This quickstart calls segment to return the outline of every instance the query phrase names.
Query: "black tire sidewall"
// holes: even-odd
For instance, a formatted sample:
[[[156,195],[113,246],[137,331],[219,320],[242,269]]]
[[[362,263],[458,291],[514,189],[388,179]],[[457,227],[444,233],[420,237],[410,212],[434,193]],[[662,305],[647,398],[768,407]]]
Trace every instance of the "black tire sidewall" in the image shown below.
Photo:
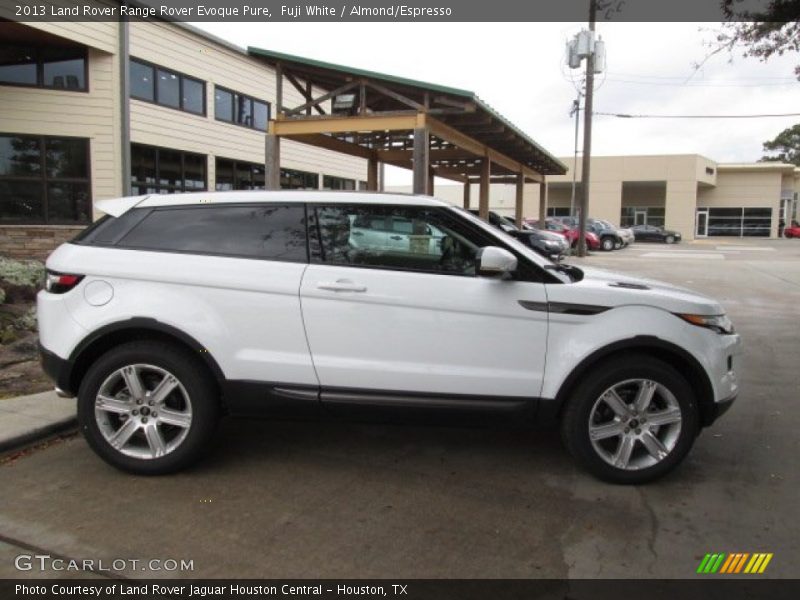
[[[184,468],[196,460],[206,448],[217,423],[219,411],[219,398],[213,381],[202,364],[187,352],[173,345],[159,342],[140,341],[126,344],[113,348],[99,358],[89,369],[82,381],[78,395],[78,419],[80,429],[91,448],[106,462],[122,470],[143,475],[154,475],[170,473]],[[176,377],[186,389],[192,405],[192,423],[188,434],[179,447],[165,456],[154,459],[139,459],[125,455],[113,448],[104,438],[95,419],[95,399],[101,385],[112,372],[124,366],[137,363],[153,365],[165,369]]]
[[[645,483],[661,477],[676,467],[687,455],[697,436],[699,429],[699,418],[695,396],[689,383],[671,366],[659,360],[646,357],[629,356],[623,359],[608,361],[594,369],[575,391],[565,411],[562,423],[562,435],[568,448],[580,465],[600,479],[614,483],[629,484]],[[613,385],[629,379],[649,379],[660,383],[672,392],[681,408],[682,416],[681,430],[677,443],[667,457],[655,465],[641,470],[629,471],[618,469],[607,463],[595,452],[590,440],[588,430],[590,413],[595,401],[602,393]]]

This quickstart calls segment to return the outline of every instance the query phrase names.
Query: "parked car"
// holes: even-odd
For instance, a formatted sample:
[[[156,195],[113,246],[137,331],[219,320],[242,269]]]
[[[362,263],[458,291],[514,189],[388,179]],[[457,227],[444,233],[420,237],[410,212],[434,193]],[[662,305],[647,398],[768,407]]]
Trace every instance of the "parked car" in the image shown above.
[[[800,225],[794,224],[788,227],[785,227],[783,233],[785,238],[800,238]]]
[[[622,248],[624,244],[622,238],[614,227],[609,224],[603,224],[592,218],[587,218],[586,223],[587,230],[597,236],[600,242],[600,248],[605,251],[609,251]],[[579,228],[579,221],[578,217],[559,217],[559,221],[572,228]]]
[[[545,228],[540,227],[539,221],[534,219],[526,219],[524,223],[527,227],[540,230],[545,229],[550,232],[557,233],[565,237],[573,249],[577,247],[579,234],[577,228],[571,228],[557,220],[548,217],[545,221]],[[600,247],[600,240],[592,231],[585,231],[586,246],[590,250],[598,250]]]
[[[520,229],[514,222],[494,211],[489,211],[489,223],[520,241],[545,257],[557,260],[569,253],[570,245],[565,236],[536,229]],[[469,209],[473,215],[478,215],[478,209]]]
[[[610,229],[614,229],[620,237],[623,243],[623,247],[627,246],[635,241],[635,235],[632,229],[628,228],[618,227],[606,220],[594,220],[597,222],[601,223],[605,228]]]
[[[719,302],[683,288],[609,272],[554,263],[469,213],[431,198],[385,194],[280,191],[150,195],[102,201],[95,206],[107,215],[53,252],[46,261],[46,287],[37,296],[41,361],[62,396],[77,396],[79,427],[93,451],[113,466],[138,474],[162,474],[185,468],[209,448],[220,415],[304,418],[441,418],[468,415],[479,423],[503,419],[519,427],[537,421],[558,424],[567,447],[580,465],[598,477],[620,483],[642,483],[666,474],[685,458],[700,431],[731,406],[737,394],[741,342]],[[398,248],[388,236],[369,248],[358,245],[353,234],[357,222],[363,232],[396,217],[410,222],[423,241]],[[442,233],[438,245],[423,239],[430,232]]]
[[[633,228],[637,241],[648,242],[660,242],[670,244],[680,242],[682,238],[681,233],[671,230],[666,230],[661,227],[650,225],[636,225]]]

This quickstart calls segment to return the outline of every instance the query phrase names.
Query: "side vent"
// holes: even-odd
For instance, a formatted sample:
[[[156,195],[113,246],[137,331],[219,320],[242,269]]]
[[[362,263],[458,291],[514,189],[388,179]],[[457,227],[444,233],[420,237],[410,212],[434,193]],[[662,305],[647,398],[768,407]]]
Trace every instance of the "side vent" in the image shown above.
[[[616,282],[607,284],[611,287],[615,287],[627,289],[646,290],[652,289],[648,286],[643,284],[639,284],[630,282]]]

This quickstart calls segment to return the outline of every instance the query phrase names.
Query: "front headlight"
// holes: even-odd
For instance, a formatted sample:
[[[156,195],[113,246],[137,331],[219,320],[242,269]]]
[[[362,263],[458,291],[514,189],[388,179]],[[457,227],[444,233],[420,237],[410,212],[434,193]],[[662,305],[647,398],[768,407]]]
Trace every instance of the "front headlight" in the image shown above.
[[[735,330],[732,322],[726,314],[709,316],[707,315],[679,314],[677,316],[694,325],[710,329],[720,334],[733,334]]]

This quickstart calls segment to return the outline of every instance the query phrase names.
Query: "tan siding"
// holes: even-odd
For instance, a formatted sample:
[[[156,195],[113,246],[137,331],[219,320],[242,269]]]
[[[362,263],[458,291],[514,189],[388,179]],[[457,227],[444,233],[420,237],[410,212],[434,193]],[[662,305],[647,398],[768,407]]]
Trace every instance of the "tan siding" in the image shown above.
[[[265,133],[218,121],[214,118],[214,86],[219,85],[269,102],[275,109],[275,72],[259,61],[236,51],[203,38],[189,31],[161,23],[131,23],[131,56],[169,68],[206,81],[207,116],[203,117],[135,100],[131,101],[131,136],[133,142],[169,147],[209,155],[209,187],[214,187],[213,166],[215,156],[264,163]],[[366,180],[366,161],[306,145],[284,140],[281,147],[281,164],[285,167],[361,180]],[[284,87],[285,104],[300,105],[305,99],[286,81]]]
[[[118,110],[118,77],[117,56],[91,49],[89,53],[89,93],[4,86],[0,87],[0,132],[41,135],[85,137],[90,139],[92,190],[93,200],[121,195]]]

